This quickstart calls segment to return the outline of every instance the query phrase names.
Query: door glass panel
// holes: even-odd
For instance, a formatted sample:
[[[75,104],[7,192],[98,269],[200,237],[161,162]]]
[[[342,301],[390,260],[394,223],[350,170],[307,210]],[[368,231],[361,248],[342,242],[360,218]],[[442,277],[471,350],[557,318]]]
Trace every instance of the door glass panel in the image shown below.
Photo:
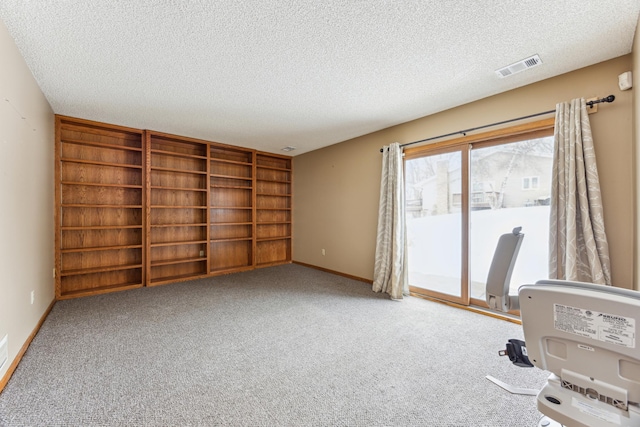
[[[405,167],[408,260],[408,273],[410,286],[460,298],[462,286],[461,280],[462,260],[461,236],[462,224],[462,190],[461,151],[441,154],[406,160]]]
[[[523,227],[521,232],[525,234],[513,272],[511,283],[511,294],[515,295],[522,284],[531,283],[548,277],[548,239],[551,186],[551,175],[553,148],[553,136],[482,148],[473,148],[470,154],[470,229],[469,233],[470,253],[469,258],[470,296],[485,301],[485,289],[488,272],[499,237],[503,234],[511,232],[514,227]]]

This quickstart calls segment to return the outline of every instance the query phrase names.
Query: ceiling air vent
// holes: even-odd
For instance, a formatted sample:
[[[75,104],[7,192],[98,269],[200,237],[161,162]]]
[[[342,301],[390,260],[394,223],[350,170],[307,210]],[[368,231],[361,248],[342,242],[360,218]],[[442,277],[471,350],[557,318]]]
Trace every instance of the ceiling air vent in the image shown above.
[[[281,148],[281,151],[289,152],[295,150],[295,147],[290,146],[286,146],[286,147]]]
[[[536,53],[536,55],[529,57],[505,67],[502,68],[495,71],[498,76],[502,78],[507,77],[530,68],[540,65],[542,62],[539,56]]]

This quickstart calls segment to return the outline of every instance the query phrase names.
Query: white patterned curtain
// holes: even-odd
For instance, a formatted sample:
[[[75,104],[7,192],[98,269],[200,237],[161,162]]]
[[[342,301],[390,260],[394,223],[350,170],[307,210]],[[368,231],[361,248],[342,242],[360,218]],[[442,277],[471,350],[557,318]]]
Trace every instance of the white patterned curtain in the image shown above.
[[[603,210],[592,135],[585,100],[581,98],[567,103],[557,103],[554,136],[555,151],[553,163],[550,226],[549,274],[551,279],[569,280],[611,285],[610,263],[608,245],[604,228]]]
[[[403,172],[402,149],[398,143],[393,143],[383,148],[382,171],[375,261],[373,291],[378,292],[387,292],[392,299],[400,300],[404,295],[409,295],[406,266],[406,239],[405,198]]]

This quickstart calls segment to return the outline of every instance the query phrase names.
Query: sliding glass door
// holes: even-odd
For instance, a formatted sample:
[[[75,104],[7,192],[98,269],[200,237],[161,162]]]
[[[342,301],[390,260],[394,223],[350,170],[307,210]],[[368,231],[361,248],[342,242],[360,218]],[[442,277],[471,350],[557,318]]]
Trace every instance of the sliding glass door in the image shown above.
[[[465,234],[463,200],[463,177],[466,172],[467,154],[459,149],[406,160],[405,164],[409,282],[414,291],[431,294],[453,301],[467,303],[468,295],[464,286],[466,253],[462,249]]]
[[[470,292],[473,303],[484,306],[486,280],[496,245],[500,235],[511,232],[515,227],[521,227],[525,236],[512,274],[510,294],[516,295],[520,285],[548,278],[548,244],[553,146],[553,136],[496,145],[474,145],[470,153],[470,203],[469,230]]]
[[[525,235],[512,277],[511,292],[515,295],[520,285],[548,277],[548,227],[553,139],[549,121],[545,121],[529,132],[519,132],[515,135],[500,134],[495,138],[484,138],[480,141],[471,141],[467,138],[437,147],[426,147],[407,151],[405,158],[405,173],[409,284],[412,292],[467,305],[472,304],[486,307],[485,294],[486,279],[499,236],[510,232],[516,227],[521,227]]]

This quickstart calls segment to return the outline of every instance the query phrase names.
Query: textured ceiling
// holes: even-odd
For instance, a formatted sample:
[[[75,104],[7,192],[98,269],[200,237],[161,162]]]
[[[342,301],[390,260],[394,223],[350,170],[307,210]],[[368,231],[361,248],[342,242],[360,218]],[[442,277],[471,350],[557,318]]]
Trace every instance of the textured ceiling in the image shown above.
[[[200,138],[278,153],[283,146],[297,147],[291,154],[299,154],[561,74],[631,52],[640,5],[639,0],[480,0],[474,1],[450,0],[326,0],[320,1],[280,0],[259,1],[97,0],[0,1],[0,15],[55,112],[59,114]],[[535,54],[540,56],[544,64],[502,80],[493,71]]]

